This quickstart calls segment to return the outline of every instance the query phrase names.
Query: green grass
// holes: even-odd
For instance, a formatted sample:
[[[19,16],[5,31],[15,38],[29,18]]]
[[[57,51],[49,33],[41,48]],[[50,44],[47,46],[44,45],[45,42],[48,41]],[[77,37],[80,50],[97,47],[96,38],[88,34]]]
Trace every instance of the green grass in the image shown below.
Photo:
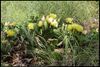
[[[3,2],[2,0],[1,5],[1,16],[4,17],[5,20],[8,21],[15,21],[19,23],[19,22],[23,21],[32,15],[36,16],[40,15],[38,16],[47,15],[49,13],[55,13],[59,16],[57,17],[61,17],[65,18],[68,17],[72,17],[76,19],[80,22],[83,22],[85,20],[89,20],[87,19],[93,18],[97,16],[98,19],[98,15],[99,5],[98,7],[99,2],[97,1],[87,1],[89,2],[85,1],[21,1],[23,2],[15,1],[8,1],[4,2],[6,1]]]

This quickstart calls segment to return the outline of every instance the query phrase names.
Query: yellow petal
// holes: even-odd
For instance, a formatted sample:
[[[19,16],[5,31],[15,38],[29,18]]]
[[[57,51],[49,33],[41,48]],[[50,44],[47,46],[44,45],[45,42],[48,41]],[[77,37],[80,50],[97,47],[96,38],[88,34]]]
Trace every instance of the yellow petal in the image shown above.
[[[15,31],[13,30],[8,30],[6,31],[7,37],[11,37],[15,35]]]
[[[83,31],[83,27],[81,25],[74,23],[69,25],[68,24],[68,28],[67,26],[68,30],[72,31],[70,30],[75,30],[79,32],[82,32]]]
[[[33,30],[34,30],[34,24],[33,23],[29,23],[28,25],[28,29]]]
[[[50,17],[50,18],[47,19],[48,23],[54,22],[53,21],[54,19]]]
[[[58,16],[56,14],[50,13],[50,15],[49,16],[53,18],[56,18]]]
[[[45,21],[45,16],[44,16],[40,19],[43,21]]]
[[[51,21],[51,26],[56,27],[58,27],[58,23],[55,19],[52,23]]]
[[[43,22],[41,21],[39,21],[38,26],[41,27],[43,26]]]
[[[3,25],[8,26],[10,25],[10,22],[4,22],[6,23]]]
[[[68,25],[67,28],[70,32],[73,28],[73,25]]]
[[[78,24],[74,23],[72,24],[74,29],[75,29],[79,32],[82,32],[83,30],[83,26],[82,26]]]

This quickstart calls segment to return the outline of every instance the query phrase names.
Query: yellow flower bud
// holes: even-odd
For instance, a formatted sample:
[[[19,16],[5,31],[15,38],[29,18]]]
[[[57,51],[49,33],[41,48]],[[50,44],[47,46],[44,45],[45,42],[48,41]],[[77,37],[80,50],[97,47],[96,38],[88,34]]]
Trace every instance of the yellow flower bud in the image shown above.
[[[67,23],[73,23],[72,20],[73,22],[73,18],[67,18],[65,19]]]
[[[43,22],[41,21],[39,21],[38,24],[39,27],[42,27],[43,26]]]
[[[58,23],[55,19],[52,23],[51,21],[51,26],[56,27],[58,27]]]
[[[8,30],[6,31],[7,37],[11,37],[15,35],[15,31],[13,30]]]
[[[34,30],[34,24],[33,23],[29,23],[28,25],[28,29],[33,30]]]

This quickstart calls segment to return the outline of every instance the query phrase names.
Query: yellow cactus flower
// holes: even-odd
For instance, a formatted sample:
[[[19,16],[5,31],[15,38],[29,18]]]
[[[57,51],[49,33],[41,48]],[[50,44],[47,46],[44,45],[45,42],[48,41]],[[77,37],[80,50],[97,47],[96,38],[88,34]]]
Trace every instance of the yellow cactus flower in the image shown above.
[[[80,25],[75,23],[71,24],[74,26],[72,27],[78,31],[78,32],[82,32],[83,31],[83,27]]]
[[[41,21],[39,21],[38,24],[39,27],[42,27],[43,26],[43,22]]]
[[[34,24],[33,23],[29,23],[28,25],[28,29],[33,30],[34,30]]]
[[[68,25],[67,29],[71,31],[72,29],[78,31],[78,32],[82,32],[83,31],[83,27],[81,25],[74,23],[70,25]]]
[[[73,18],[67,18],[65,19],[67,23],[73,23],[72,20],[73,22]]]
[[[51,26],[56,27],[58,27],[58,22],[55,20],[49,24],[51,24]]]
[[[50,17],[50,18],[47,19],[48,23],[54,22],[53,21],[54,19]]]
[[[49,16],[53,18],[56,18],[58,16],[55,14],[50,13],[50,15]]]
[[[70,25],[66,26],[69,31],[71,31],[73,29],[73,25]]]
[[[13,30],[8,30],[6,31],[7,37],[11,37],[15,35],[15,31]]]

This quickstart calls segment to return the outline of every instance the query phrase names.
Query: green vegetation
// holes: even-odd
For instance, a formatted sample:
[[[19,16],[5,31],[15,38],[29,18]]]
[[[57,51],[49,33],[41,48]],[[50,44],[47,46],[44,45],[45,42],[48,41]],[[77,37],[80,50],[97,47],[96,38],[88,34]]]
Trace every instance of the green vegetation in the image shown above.
[[[23,2],[15,1],[7,1],[3,2],[2,0],[1,4],[1,8],[2,6],[1,11],[1,16],[5,18],[6,20],[11,21],[17,21],[15,22],[26,21],[24,20],[32,15],[36,16],[40,15],[38,16],[47,15],[49,13],[55,13],[60,17],[64,17],[62,18],[68,17],[72,17],[76,19],[81,22],[85,21],[83,20],[87,20],[89,19],[97,16],[98,18],[99,2],[97,1],[98,2],[94,1],[87,1],[89,2],[85,1],[32,1],[34,2],[30,1],[21,1]]]
[[[15,1],[2,1],[1,4],[1,60],[2,66],[10,65],[15,66],[21,66],[38,65],[61,66],[98,66],[99,64],[99,47],[98,49],[99,43],[98,44],[99,37],[98,23],[100,23],[97,21],[99,16],[98,14],[99,6],[98,8],[99,2],[97,1],[51,1],[21,1],[23,2]],[[92,18],[96,18],[95,21],[88,21],[92,19]],[[86,23],[82,23],[85,21],[86,21]],[[87,26],[86,24],[87,22]]]

